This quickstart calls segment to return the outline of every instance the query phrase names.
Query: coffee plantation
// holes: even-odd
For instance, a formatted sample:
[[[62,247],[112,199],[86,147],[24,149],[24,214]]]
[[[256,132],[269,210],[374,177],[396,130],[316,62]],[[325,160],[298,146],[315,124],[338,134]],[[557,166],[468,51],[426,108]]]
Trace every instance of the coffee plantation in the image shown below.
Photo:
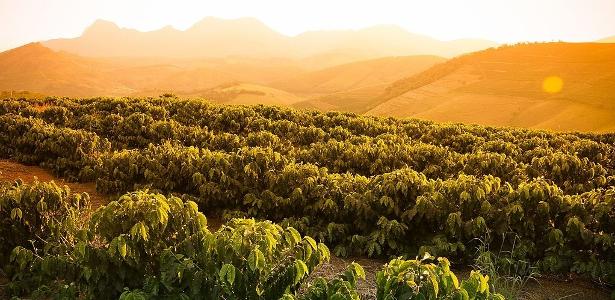
[[[88,99],[48,98],[44,100],[8,99],[0,102],[0,157],[45,167],[67,180],[95,182],[99,192],[124,196],[88,216],[87,195],[77,195],[58,211],[57,198],[32,199],[22,205],[40,204],[41,209],[21,207],[8,200],[0,205],[7,242],[3,253],[13,257],[6,268],[17,277],[10,283],[18,294],[61,290],[68,294],[142,299],[161,296],[197,298],[204,297],[235,299],[328,299],[338,292],[351,300],[359,296],[352,292],[360,269],[352,266],[337,279],[310,281],[313,297],[296,293],[316,266],[327,259],[329,250],[336,256],[422,257],[427,253],[464,265],[473,261],[479,242],[514,249],[506,235],[516,235],[515,257],[535,263],[544,273],[575,273],[606,283],[615,283],[615,134],[565,133],[361,116],[347,113],[302,111],[269,106],[221,106],[204,101],[162,97],[158,98]],[[488,279],[476,272],[463,284],[454,284],[447,262],[395,259],[381,271],[378,287],[382,299],[399,299],[400,295],[429,294],[425,299],[437,299],[449,292],[454,299],[498,299],[483,285]],[[419,287],[395,286],[393,278],[407,278],[394,270],[402,265],[434,275],[430,283],[413,282]],[[199,211],[237,217],[217,232],[209,232]],[[66,278],[51,278],[41,265],[63,268]],[[29,218],[45,225],[15,227],[14,223]],[[234,249],[235,236],[250,238],[241,249]],[[7,199],[22,186],[13,184],[3,190]],[[38,240],[34,244],[24,243],[24,237],[35,234]],[[60,239],[57,230],[64,227],[66,238]],[[61,220],[50,217],[56,213],[71,219]]]

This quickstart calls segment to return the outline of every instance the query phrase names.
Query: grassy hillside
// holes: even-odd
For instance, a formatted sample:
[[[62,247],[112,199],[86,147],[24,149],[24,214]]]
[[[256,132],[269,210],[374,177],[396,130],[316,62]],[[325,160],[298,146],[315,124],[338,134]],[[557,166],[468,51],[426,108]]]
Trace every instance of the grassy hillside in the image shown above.
[[[460,57],[434,67],[424,72],[393,83],[380,98],[382,103],[368,112],[368,114],[404,117],[416,117],[441,121],[467,122],[491,125],[516,126],[562,130],[583,130],[602,131],[615,130],[615,102],[612,95],[615,84],[615,44],[588,44],[548,43],[510,46],[480,52]],[[543,88],[544,80],[552,75],[562,79],[563,86],[560,92],[548,93]]]
[[[167,93],[189,96],[201,96],[220,103],[250,104],[295,105],[323,110],[348,110],[363,112],[374,105],[370,102],[381,94],[386,84],[424,70],[445,59],[434,56],[391,57],[345,64],[316,71],[305,71],[314,67],[301,60],[232,58],[211,59],[127,58],[90,58],[52,50],[36,42],[0,54],[0,90],[26,90],[48,95],[67,96],[154,96]],[[321,95],[331,95],[319,103]],[[307,99],[315,100],[299,104]]]
[[[425,70],[445,60],[444,58],[433,56],[409,56],[405,57],[392,57],[356,62],[307,73],[282,81],[272,83],[273,86],[305,96],[309,99],[293,106],[300,108],[316,109],[322,111],[348,111],[358,113],[363,113],[376,106],[380,96],[388,85],[398,80]]]
[[[312,94],[325,93],[332,93],[347,90],[356,89],[379,84],[390,83],[402,78],[413,75],[445,60],[444,58],[436,56],[408,56],[406,57],[389,57],[345,64],[303,74],[296,76],[292,78],[272,83],[271,86],[292,92]]]

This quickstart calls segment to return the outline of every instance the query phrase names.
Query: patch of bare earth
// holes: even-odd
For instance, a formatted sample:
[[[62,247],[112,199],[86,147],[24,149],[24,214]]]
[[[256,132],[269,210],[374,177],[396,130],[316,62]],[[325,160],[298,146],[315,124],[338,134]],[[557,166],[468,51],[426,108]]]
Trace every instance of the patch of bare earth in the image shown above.
[[[577,299],[594,300],[606,300],[611,299],[609,295],[609,290],[605,287],[598,286],[598,285],[587,280],[573,276],[565,278],[543,276],[538,280],[529,284],[525,290],[526,296],[523,298],[529,300],[571,300]]]

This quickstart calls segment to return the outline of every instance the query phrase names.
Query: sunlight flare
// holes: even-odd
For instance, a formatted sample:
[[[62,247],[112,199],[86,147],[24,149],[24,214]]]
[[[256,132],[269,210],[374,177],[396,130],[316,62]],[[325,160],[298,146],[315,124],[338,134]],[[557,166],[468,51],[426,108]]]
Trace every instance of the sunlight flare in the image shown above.
[[[559,93],[563,89],[564,83],[563,79],[561,77],[557,76],[548,76],[543,82],[543,90],[547,93],[552,94]]]

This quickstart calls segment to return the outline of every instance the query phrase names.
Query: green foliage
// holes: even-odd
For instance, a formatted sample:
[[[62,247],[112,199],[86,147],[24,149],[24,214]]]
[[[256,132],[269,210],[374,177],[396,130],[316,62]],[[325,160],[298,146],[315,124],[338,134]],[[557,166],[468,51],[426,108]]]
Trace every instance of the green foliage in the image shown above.
[[[140,191],[127,194],[95,211],[84,228],[75,236],[76,240],[70,245],[65,245],[64,236],[54,236],[45,241],[44,249],[53,249],[62,244],[66,251],[47,251],[40,253],[34,250],[19,246],[12,251],[10,266],[15,270],[13,293],[39,295],[47,297],[60,293],[70,293],[74,298],[103,299],[118,297],[125,299],[150,299],[162,297],[201,299],[277,299],[298,289],[315,267],[330,258],[328,248],[307,236],[303,237],[293,228],[283,228],[270,222],[258,222],[252,219],[233,219],[214,234],[206,228],[206,220],[194,202],[184,202],[175,197],[165,197],[159,194]],[[67,292],[65,286],[71,287]]]
[[[537,279],[540,275],[538,272],[538,267],[530,262],[524,260],[523,249],[522,245],[518,249],[515,244],[519,241],[517,236],[508,237],[504,236],[503,240],[512,239],[513,246],[511,250],[501,250],[494,251],[490,249],[488,244],[482,242],[477,251],[477,256],[475,260],[474,267],[481,272],[489,276],[490,280],[489,282],[492,289],[497,291],[507,299],[524,299],[524,289],[528,283]]]
[[[161,97],[146,99],[46,99],[42,111],[38,101],[21,99],[0,102],[0,156],[45,166],[71,179],[96,182],[99,191],[117,194],[143,189],[187,195],[202,209],[231,211],[238,216],[271,220],[328,244],[336,255],[413,256],[427,252],[464,262],[471,262],[480,237],[491,234],[486,243],[510,250],[514,246],[500,237],[510,231],[518,236],[519,258],[536,264],[542,272],[577,272],[601,281],[615,282],[615,188],[615,134],[563,133],[383,118],[333,112],[323,113],[264,106],[225,106],[194,100]],[[146,250],[156,254],[168,244],[152,245],[151,223],[143,219],[104,238],[120,245],[114,249],[130,258],[133,245],[155,248]],[[261,261],[254,253],[250,264],[256,271]],[[298,263],[295,270],[305,270]]]
[[[82,241],[85,245],[82,253],[75,258],[82,269],[82,274],[89,294],[96,294],[113,295],[122,291],[124,287],[137,288],[143,286],[148,275],[159,272],[161,258],[166,251],[175,247],[187,239],[210,234],[206,227],[206,219],[203,214],[199,212],[196,204],[192,202],[183,202],[177,197],[168,197],[143,191],[123,195],[118,201],[114,201],[100,208],[93,213],[89,221],[86,239]]]
[[[483,299],[504,299],[504,297],[496,293],[492,293],[489,286],[489,277],[473,270],[468,278],[460,282],[457,277],[450,269],[450,262],[445,258],[439,258],[436,264],[430,263],[431,257],[427,253],[421,260],[410,260],[394,259],[384,266],[383,270],[378,272],[376,276],[377,292],[377,300],[396,299],[474,299],[478,300]]]
[[[362,267],[358,264],[353,262],[347,268],[345,272],[330,280],[320,277],[313,280],[306,289],[306,291],[295,297],[289,294],[285,294],[283,299],[314,300],[359,300],[360,297],[357,291],[357,281],[360,279],[365,281],[365,273]]]
[[[56,247],[70,247],[76,243],[75,235],[82,225],[81,215],[89,209],[89,196],[85,194],[71,194],[67,187],[60,187],[53,182],[35,182],[31,184],[23,184],[20,179],[12,183],[0,183],[0,267],[7,263],[13,249],[17,247],[30,250],[36,253],[50,251],[54,249],[47,249],[47,241],[52,240],[62,241],[60,245]]]

